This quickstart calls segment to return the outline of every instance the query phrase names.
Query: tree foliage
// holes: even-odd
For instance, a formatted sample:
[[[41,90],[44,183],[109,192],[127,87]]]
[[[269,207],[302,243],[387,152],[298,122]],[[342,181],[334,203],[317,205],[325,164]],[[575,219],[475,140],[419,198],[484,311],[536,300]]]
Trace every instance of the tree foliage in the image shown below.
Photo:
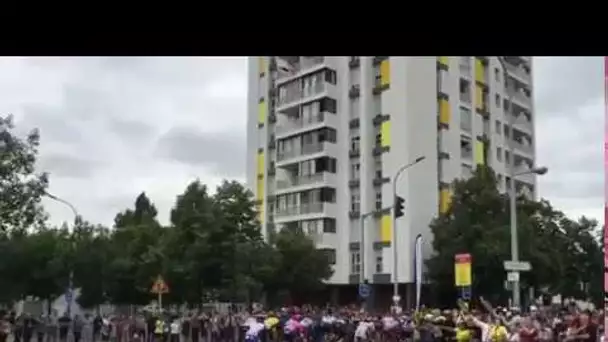
[[[26,229],[30,227],[41,227],[46,217],[40,202],[48,183],[48,179],[45,173],[35,173],[35,164],[38,151],[40,137],[37,130],[33,130],[24,138],[20,138],[14,131],[13,116],[4,117],[0,116],[0,232],[10,229]]]
[[[509,294],[505,289],[506,274],[502,262],[511,259],[509,208],[508,196],[499,193],[495,174],[490,168],[479,166],[471,179],[454,181],[452,202],[448,211],[434,219],[432,224],[434,256],[427,261],[428,275],[436,287],[437,294],[443,303],[452,301],[458,296],[454,284],[454,255],[460,253],[470,253],[472,257],[473,293],[498,301],[505,301]],[[547,200],[531,201],[520,195],[517,199],[517,212],[519,251],[520,260],[530,261],[533,271],[520,274],[523,288],[533,287],[537,292],[546,291],[568,297],[591,299],[599,303],[602,296],[602,275],[603,253],[598,233],[598,222],[583,217],[576,221],[570,219],[563,213],[553,208]]]

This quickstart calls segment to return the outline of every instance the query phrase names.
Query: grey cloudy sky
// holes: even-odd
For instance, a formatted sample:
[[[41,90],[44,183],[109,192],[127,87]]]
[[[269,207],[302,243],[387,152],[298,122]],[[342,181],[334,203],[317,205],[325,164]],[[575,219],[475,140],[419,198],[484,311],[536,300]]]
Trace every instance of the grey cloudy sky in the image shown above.
[[[223,178],[244,179],[245,165],[246,85],[246,58],[0,58],[0,113],[14,113],[21,129],[40,128],[42,135],[40,168],[51,173],[50,192],[75,204],[85,219],[110,225],[116,213],[131,205],[139,192],[145,190],[159,208],[161,219],[165,222],[176,195],[182,191],[187,183],[197,177],[213,186]],[[574,216],[585,215],[601,219],[603,211],[603,66],[601,57],[587,58],[535,58],[535,84],[538,164],[549,166],[550,172],[540,180],[539,193],[553,202],[555,206]],[[54,222],[71,221],[73,215],[66,206],[46,200],[45,204]]]

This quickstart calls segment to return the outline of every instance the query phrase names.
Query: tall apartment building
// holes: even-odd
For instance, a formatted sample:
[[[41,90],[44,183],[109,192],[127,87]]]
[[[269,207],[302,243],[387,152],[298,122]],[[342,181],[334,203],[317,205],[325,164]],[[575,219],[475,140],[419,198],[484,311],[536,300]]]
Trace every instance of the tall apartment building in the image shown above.
[[[450,185],[454,179],[470,176],[476,164],[488,163],[498,174],[500,187],[503,191],[509,183],[506,164],[513,161],[517,171],[534,166],[534,128],[531,73],[532,61],[530,57],[510,58],[508,68],[514,91],[511,104],[507,99],[501,65],[496,57],[414,57],[362,56],[332,57],[331,56],[250,57],[248,81],[248,138],[247,181],[257,198],[263,234],[299,226],[310,235],[333,262],[335,271],[329,282],[333,284],[358,283],[362,270],[370,283],[380,284],[393,282],[393,247],[398,251],[398,279],[400,283],[413,283],[413,247],[415,236],[422,234],[424,241],[423,255],[431,254],[429,221],[450,204]],[[397,185],[397,193],[405,199],[405,215],[397,220],[399,233],[397,241],[393,240],[391,207],[393,202],[391,179],[398,168],[424,155],[425,160],[404,172]],[[536,186],[535,175],[529,174],[517,178],[517,189],[534,196]],[[360,215],[376,211],[365,222],[365,245],[360,244]],[[507,143],[511,138],[516,146],[513,155],[508,152]],[[513,130],[509,125],[511,105],[513,109]],[[365,271],[360,268],[365,255]]]

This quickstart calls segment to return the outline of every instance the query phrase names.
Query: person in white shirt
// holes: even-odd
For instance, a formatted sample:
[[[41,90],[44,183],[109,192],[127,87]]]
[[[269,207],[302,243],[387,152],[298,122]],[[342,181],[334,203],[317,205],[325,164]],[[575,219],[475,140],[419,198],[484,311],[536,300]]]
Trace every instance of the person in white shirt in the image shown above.
[[[362,342],[369,341],[369,340],[374,329],[374,324],[367,319],[360,321],[355,331],[355,341],[358,342]]]
[[[174,318],[171,322],[170,327],[170,341],[173,342],[179,342],[180,340],[180,334],[181,322],[178,318]]]
[[[252,322],[251,321],[247,324],[248,328],[245,334],[245,341],[248,342],[259,342],[261,333],[265,328],[264,324],[261,322],[256,321]]]

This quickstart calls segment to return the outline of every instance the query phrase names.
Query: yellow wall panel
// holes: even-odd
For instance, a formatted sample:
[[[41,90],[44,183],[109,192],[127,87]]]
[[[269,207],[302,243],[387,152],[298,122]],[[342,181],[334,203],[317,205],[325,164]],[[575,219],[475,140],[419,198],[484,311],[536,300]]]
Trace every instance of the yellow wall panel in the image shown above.
[[[484,99],[483,89],[481,86],[477,85],[476,84],[475,91],[475,101],[476,109],[483,110],[484,108],[483,97]]]
[[[267,107],[265,101],[263,101],[259,103],[258,107],[258,123],[265,123],[267,114]]]
[[[258,152],[257,159],[257,175],[262,175],[264,174],[265,164],[265,157],[264,152]]]
[[[443,124],[449,124],[451,120],[451,109],[449,103],[446,99],[440,99],[439,104],[439,122]]]
[[[484,142],[480,141],[476,141],[475,144],[474,153],[475,163],[477,164],[484,165],[485,163],[485,147]]]
[[[480,59],[476,58],[475,61],[475,73],[476,81],[478,81],[484,83],[486,82],[485,69],[483,62]]]
[[[390,83],[390,61],[387,59],[381,62],[380,67],[381,84],[382,86],[389,85]]]
[[[383,242],[391,242],[392,238],[392,216],[389,214],[387,214],[382,216],[381,220],[380,235],[380,241]]]
[[[258,69],[260,74],[264,73],[266,70],[266,62],[265,57],[260,56],[259,58],[258,56]]]
[[[258,219],[261,224],[265,223],[264,222],[264,211],[265,209],[263,203],[261,203],[258,207]]]
[[[256,199],[259,200],[263,200],[264,196],[264,178],[258,178],[256,182]]]
[[[386,121],[382,122],[380,131],[381,135],[381,146],[384,147],[389,147],[391,144],[391,122],[389,121]]]
[[[441,189],[439,195],[439,199],[440,197],[439,203],[439,207],[440,213],[444,214],[448,211],[451,204],[452,195],[450,190],[446,189]]]
[[[439,63],[443,65],[448,66],[449,64],[449,58],[446,56],[439,56],[438,59]]]

